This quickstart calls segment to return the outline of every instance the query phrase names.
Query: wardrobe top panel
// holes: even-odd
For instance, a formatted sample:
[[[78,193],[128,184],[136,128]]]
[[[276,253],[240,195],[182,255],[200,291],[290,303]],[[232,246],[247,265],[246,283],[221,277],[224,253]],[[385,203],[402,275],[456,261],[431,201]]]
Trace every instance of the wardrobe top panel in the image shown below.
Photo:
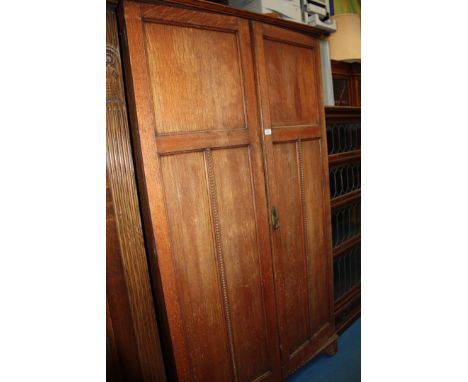
[[[325,36],[329,36],[328,32],[319,29],[305,24],[290,21],[244,10],[212,2],[199,0],[136,0],[136,2],[151,4],[179,6],[181,7],[195,9],[233,16],[250,20],[253,20],[286,28],[318,37]]]
[[[241,61],[238,50],[238,39],[235,34],[195,27],[172,25],[146,21],[144,27],[148,64],[158,135],[211,130],[242,129],[248,125],[244,113],[245,103],[241,70]]]

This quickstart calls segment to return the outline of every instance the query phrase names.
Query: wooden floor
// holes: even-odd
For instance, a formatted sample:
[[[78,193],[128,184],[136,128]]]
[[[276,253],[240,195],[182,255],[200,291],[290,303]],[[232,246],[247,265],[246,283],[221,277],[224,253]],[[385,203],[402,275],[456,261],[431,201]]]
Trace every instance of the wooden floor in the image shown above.
[[[308,381],[312,382],[359,382],[361,379],[361,319],[359,318],[338,338],[338,351],[336,355],[332,357],[321,355],[316,358],[299,370],[286,381],[289,382],[304,382]]]

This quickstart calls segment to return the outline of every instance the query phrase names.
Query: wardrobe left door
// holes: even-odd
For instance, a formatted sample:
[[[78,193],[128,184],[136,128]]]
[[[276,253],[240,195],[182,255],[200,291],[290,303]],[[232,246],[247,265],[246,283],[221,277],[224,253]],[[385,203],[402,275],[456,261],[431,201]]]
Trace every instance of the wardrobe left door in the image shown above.
[[[253,68],[248,22],[234,17],[159,4],[123,3],[123,16],[127,37],[127,77],[133,112],[133,129],[141,166],[146,204],[155,252],[178,380],[199,381],[241,381],[280,380],[280,367],[268,222]]]

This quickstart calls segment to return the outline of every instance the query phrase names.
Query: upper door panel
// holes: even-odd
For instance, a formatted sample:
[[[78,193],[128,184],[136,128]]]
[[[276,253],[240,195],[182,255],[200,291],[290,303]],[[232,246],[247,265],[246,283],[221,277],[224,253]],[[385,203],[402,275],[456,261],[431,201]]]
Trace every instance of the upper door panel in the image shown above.
[[[157,133],[162,134],[209,130],[238,129],[246,127],[244,108],[243,82],[242,78],[237,35],[231,31],[208,30],[193,26],[166,25],[155,22],[145,22],[144,29],[153,99]]]
[[[148,67],[156,126],[157,135],[212,130],[238,129],[247,128],[245,84],[243,61],[246,47],[241,45],[245,42],[243,34],[248,32],[248,23],[234,17],[217,15],[161,5],[149,5],[141,4],[141,11],[145,48],[148,61]]]
[[[278,40],[265,39],[264,43],[265,61],[268,80],[268,88],[271,116],[271,123],[272,127],[283,126],[306,125],[317,125],[319,122],[319,115],[317,95],[315,91],[317,78],[313,75],[309,75],[314,71],[315,61],[314,52],[308,47],[294,45]]]

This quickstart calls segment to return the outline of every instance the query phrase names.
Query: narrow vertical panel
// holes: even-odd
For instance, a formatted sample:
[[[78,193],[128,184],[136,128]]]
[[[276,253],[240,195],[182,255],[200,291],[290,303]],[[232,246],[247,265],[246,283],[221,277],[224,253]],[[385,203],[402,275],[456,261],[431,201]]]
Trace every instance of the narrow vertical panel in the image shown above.
[[[223,248],[221,227],[219,215],[219,209],[216,186],[216,181],[213,166],[213,158],[210,147],[204,150],[205,165],[207,177],[210,205],[213,229],[215,244],[217,266],[220,279],[221,289],[223,301],[223,305],[230,352],[230,356],[234,378],[237,382],[238,379],[237,372],[237,366],[235,360],[235,355],[233,335],[231,312],[228,299],[227,286]]]
[[[107,288],[109,300],[109,308],[112,314],[116,340],[118,345],[123,337],[127,339],[120,348],[128,355],[120,358],[124,368],[131,371],[132,378],[142,381],[165,381],[166,379],[152,295],[141,221],[139,200],[137,194],[133,157],[133,151],[131,145],[121,59],[120,54],[119,36],[115,11],[108,8],[106,14],[106,168],[109,196],[112,207],[112,217],[108,227],[115,232],[107,238],[113,241],[114,245],[107,247],[107,258],[118,267],[113,275],[111,267],[107,267]],[[136,349],[132,346],[128,346],[129,341],[133,342]],[[121,327],[122,319],[126,322]]]
[[[322,157],[320,140],[301,142],[301,148],[303,159],[304,192],[307,197],[304,204],[304,214],[307,224],[306,228],[309,284],[312,333],[318,330],[329,321],[330,317],[329,288],[328,288],[330,273],[323,271],[328,269],[331,261],[324,242],[325,238],[323,196]]]
[[[171,239],[173,261],[177,276],[177,287],[180,300],[188,353],[190,359],[192,379],[196,381],[231,381],[232,377],[230,354],[218,274],[206,177],[203,153],[192,153],[161,157],[161,163]]]
[[[255,58],[262,113],[262,129],[272,129],[273,134],[263,136],[270,206],[276,208],[279,214],[279,227],[273,230],[274,266],[278,311],[280,322],[279,332],[282,348],[283,377],[290,374],[335,340],[332,318],[330,314],[332,301],[331,288],[331,249],[329,245],[329,195],[328,175],[326,169],[326,152],[319,152],[313,160],[320,161],[321,167],[311,175],[310,168],[309,141],[313,139],[320,145],[325,134],[321,91],[319,45],[317,40],[312,37],[274,26],[254,22],[252,28],[255,39]],[[311,131],[320,127],[321,135]],[[323,253],[323,258],[315,256],[316,252]],[[321,324],[328,313],[328,322]],[[327,302],[323,304],[323,296],[328,296]],[[328,267],[324,265],[329,256]],[[316,177],[311,184],[311,176]]]
[[[222,150],[216,150],[212,152],[221,236],[227,288],[228,302],[230,312],[238,377],[239,381],[251,381],[271,370],[271,361],[268,353],[266,333],[267,333],[265,310],[262,293],[262,285],[258,244],[257,239],[257,225],[251,178],[252,174],[249,158],[249,151],[247,147]]]
[[[289,356],[311,337],[307,303],[308,299],[307,266],[304,249],[302,204],[296,147],[296,143],[274,144],[274,158],[277,199],[276,207],[279,215],[280,223],[280,228],[277,232],[280,237],[280,250],[275,255],[276,268],[279,272],[280,280],[283,287],[284,320],[283,325],[284,336],[282,343],[287,346]]]
[[[113,345],[111,351],[112,358],[115,362],[110,365],[115,370],[107,368],[108,373],[115,372],[120,375],[121,379],[135,379],[142,380],[141,367],[138,357],[138,353],[137,340],[134,333],[132,320],[131,309],[127,291],[127,285],[125,277],[125,270],[122,263],[122,254],[118,230],[118,223],[111,192],[108,176],[106,176],[106,299],[108,312],[107,313],[108,319],[111,326],[110,338],[111,342],[107,345]]]

